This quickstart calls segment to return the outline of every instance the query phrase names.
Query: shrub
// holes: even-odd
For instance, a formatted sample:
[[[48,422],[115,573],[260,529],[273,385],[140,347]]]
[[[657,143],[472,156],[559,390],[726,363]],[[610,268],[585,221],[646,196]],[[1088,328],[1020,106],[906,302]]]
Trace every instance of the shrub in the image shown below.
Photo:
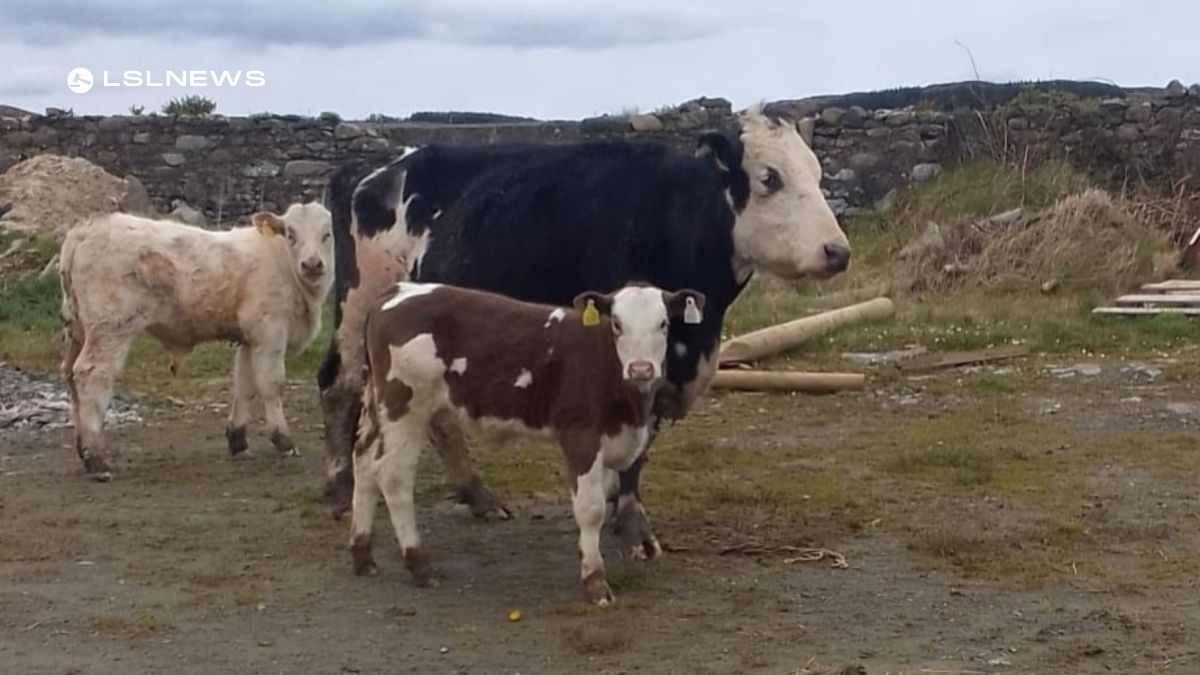
[[[191,95],[173,99],[162,106],[162,112],[167,115],[180,116],[190,115],[199,116],[211,115],[216,109],[217,105],[215,101],[206,97],[198,95]]]

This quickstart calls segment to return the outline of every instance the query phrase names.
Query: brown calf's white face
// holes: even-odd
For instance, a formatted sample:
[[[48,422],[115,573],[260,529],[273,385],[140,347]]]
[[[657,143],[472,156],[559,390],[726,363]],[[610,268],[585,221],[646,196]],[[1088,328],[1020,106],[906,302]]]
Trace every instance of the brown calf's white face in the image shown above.
[[[584,293],[576,298],[574,304],[577,309],[585,310],[589,300],[594,303],[599,312],[609,317],[623,379],[636,383],[640,388],[647,389],[664,376],[664,366],[667,353],[667,333],[671,319],[684,315],[689,298],[697,317],[704,306],[704,295],[695,291],[683,290],[673,293],[649,286],[627,286],[612,294],[607,295],[591,292]]]
[[[284,237],[293,271],[302,282],[313,287],[323,287],[332,281],[334,253],[331,213],[317,201],[304,204],[292,204],[282,217],[266,212],[255,213],[251,220],[258,229]]]
[[[809,276],[824,278],[844,271],[848,266],[850,255],[849,243],[821,191],[822,170],[819,160],[800,135],[795,125],[766,117],[755,109],[742,115],[743,168],[749,178],[750,196],[745,209],[737,217],[733,233],[736,252],[741,263],[788,279]]]

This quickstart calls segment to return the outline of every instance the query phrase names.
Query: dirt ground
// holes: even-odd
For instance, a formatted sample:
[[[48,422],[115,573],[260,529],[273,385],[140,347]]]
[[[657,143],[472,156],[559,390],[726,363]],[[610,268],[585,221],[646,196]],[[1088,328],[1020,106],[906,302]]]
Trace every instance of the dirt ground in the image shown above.
[[[197,401],[148,403],[145,425],[118,429],[110,437],[123,451],[113,484],[83,481],[66,431],[0,435],[0,670],[9,673],[235,672],[240,673],[805,673],[861,664],[867,673],[1200,673],[1200,437],[1200,406],[1188,370],[1169,354],[1143,363],[1030,359],[1015,365],[902,377],[876,371],[867,391],[826,397],[731,394],[709,397],[695,414],[664,433],[645,474],[647,509],[668,553],[651,563],[621,560],[609,538],[604,549],[618,603],[608,610],[585,606],[578,589],[576,535],[554,449],[532,443],[474,450],[484,475],[517,513],[511,522],[478,522],[447,500],[436,456],[423,464],[419,521],[445,581],[439,589],[416,589],[397,559],[383,509],[375,538],[381,575],[356,579],[345,547],[346,525],[327,518],[320,500],[320,431],[314,391],[306,382],[292,384],[288,409],[304,457],[277,459],[260,433],[248,458],[232,462],[223,451],[223,381],[210,382]],[[836,570],[827,561],[786,563],[786,546],[822,546],[844,553],[850,568]]]

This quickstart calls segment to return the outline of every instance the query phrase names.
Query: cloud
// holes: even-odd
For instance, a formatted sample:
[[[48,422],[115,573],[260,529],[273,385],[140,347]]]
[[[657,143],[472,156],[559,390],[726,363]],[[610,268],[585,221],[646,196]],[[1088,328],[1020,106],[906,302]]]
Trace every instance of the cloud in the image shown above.
[[[61,43],[82,37],[160,36],[174,40],[214,39],[229,40],[241,46],[303,45],[333,48],[418,40],[465,45],[592,50],[626,46],[671,43],[713,36],[722,28],[715,14],[682,7],[671,9],[625,8],[616,3],[574,3],[566,6],[516,2],[456,4],[452,2],[382,2],[378,0],[333,0],[286,3],[267,0],[244,4],[235,0],[200,0],[186,4],[156,0],[6,0],[0,4],[0,40],[30,44]]]
[[[48,96],[58,92],[58,88],[45,79],[38,80],[21,80],[10,82],[0,82],[0,98],[4,99],[15,98]]]

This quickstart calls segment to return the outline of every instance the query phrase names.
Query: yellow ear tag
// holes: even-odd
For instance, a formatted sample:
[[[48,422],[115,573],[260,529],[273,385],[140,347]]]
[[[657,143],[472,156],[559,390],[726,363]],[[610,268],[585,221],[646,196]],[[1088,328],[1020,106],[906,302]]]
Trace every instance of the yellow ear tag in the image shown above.
[[[582,321],[583,325],[589,327],[600,325],[600,314],[595,305],[594,300],[588,299],[587,305],[582,314]]]
[[[261,221],[255,225],[260,235],[268,237],[276,235],[272,229],[269,224]]]
[[[693,298],[687,296],[683,319],[685,324],[700,324],[702,321],[702,315]]]

